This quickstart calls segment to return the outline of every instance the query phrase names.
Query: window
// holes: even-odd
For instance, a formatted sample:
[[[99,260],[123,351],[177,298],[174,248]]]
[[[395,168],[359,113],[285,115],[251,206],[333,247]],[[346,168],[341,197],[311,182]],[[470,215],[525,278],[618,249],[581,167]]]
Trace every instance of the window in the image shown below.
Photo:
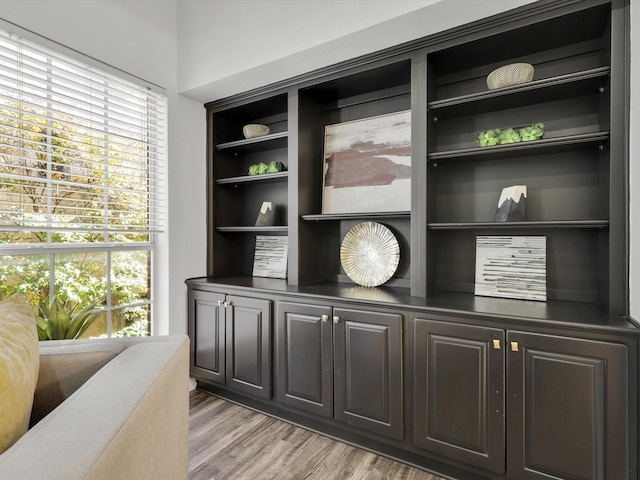
[[[151,333],[152,291],[152,270],[156,237],[163,229],[164,168],[166,149],[166,97],[150,89],[65,56],[3,31],[0,35],[0,290],[4,296],[20,291],[32,306],[50,302],[54,295],[69,308],[76,305],[78,310],[93,301],[100,300],[102,313],[83,337],[147,335]]]

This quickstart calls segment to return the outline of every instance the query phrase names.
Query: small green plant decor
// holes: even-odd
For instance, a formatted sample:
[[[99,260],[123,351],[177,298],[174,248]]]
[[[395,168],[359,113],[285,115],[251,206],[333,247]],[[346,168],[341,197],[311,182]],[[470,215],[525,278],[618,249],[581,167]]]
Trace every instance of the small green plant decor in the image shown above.
[[[543,138],[544,134],[544,125],[541,121],[521,128],[499,128],[481,132],[477,136],[476,145],[480,147],[492,146],[539,140]]]
[[[86,306],[75,315],[74,312],[78,305],[75,305],[69,309],[55,296],[48,307],[44,304],[38,305],[42,316],[35,316],[39,340],[76,339],[80,337],[92,324],[99,317],[99,312],[94,311],[95,307],[102,302],[101,300],[95,301]]]

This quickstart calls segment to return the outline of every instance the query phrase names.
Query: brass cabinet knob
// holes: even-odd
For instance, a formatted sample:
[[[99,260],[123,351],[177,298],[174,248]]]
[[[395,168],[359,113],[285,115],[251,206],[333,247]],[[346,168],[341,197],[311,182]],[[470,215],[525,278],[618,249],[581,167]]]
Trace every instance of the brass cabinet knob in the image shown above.
[[[502,349],[501,348],[501,343],[499,339],[493,339],[493,349],[498,350]]]
[[[333,316],[333,323],[336,324],[340,322],[340,317],[338,316]]]
[[[321,315],[321,321],[324,322],[328,322],[329,318],[329,316],[327,315]]]
[[[511,342],[511,351],[514,352],[518,352],[519,350],[519,346],[518,342]]]

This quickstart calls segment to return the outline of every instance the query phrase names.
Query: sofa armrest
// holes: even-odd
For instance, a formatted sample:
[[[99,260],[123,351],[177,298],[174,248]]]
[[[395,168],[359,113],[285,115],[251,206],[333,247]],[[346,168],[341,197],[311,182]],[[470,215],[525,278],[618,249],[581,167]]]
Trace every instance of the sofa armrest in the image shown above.
[[[64,480],[125,478],[171,480],[187,479],[188,465],[188,336],[156,337],[138,342],[124,342],[129,346],[88,380],[50,414],[43,419],[10,448],[0,456],[0,478]]]
[[[81,341],[77,344],[53,342],[55,346],[49,342],[40,342],[40,359],[39,374],[35,392],[30,424],[30,429],[72,394],[98,371],[119,354],[125,348],[122,344],[108,342],[96,343],[86,343]]]

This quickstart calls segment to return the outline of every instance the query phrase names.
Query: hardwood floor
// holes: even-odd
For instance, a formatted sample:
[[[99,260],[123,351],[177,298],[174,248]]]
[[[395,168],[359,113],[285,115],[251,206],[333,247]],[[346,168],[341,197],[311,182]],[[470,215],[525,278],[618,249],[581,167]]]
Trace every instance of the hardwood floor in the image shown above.
[[[301,480],[372,480],[395,479],[418,480],[443,480],[425,472],[328,438],[218,398],[201,391],[192,391],[190,397],[189,480],[252,480],[256,479]]]

